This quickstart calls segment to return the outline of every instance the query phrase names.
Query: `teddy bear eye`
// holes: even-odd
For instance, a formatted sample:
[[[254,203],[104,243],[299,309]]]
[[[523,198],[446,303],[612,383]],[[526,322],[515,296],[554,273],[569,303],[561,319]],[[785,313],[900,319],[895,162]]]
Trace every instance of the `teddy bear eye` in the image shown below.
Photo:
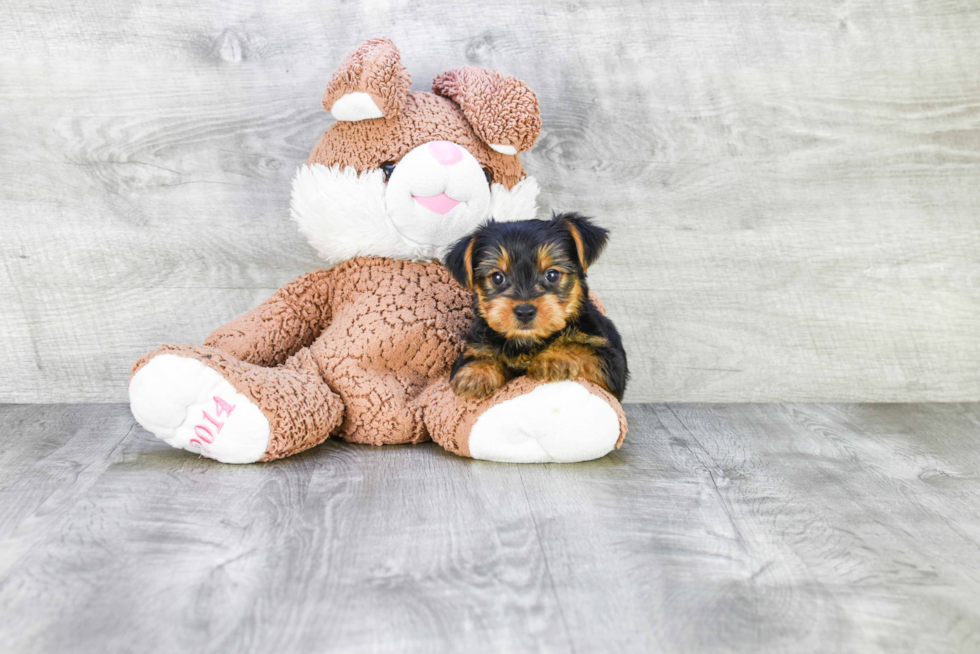
[[[557,270],[553,269],[546,270],[545,276],[546,280],[550,283],[556,283],[561,277],[561,273]]]
[[[504,282],[506,278],[501,272],[495,271],[490,275],[490,279],[491,283],[495,286],[501,286]]]
[[[488,168],[483,168],[483,171],[486,178],[488,184],[492,184],[493,182],[493,175],[492,171]]]
[[[395,164],[392,162],[385,162],[380,167],[383,173],[385,182],[388,182],[395,168]]]

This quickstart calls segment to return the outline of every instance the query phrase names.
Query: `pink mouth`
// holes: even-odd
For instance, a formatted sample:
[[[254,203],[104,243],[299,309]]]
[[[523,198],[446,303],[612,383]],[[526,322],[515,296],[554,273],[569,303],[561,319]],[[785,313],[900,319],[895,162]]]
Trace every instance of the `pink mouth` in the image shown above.
[[[444,193],[432,196],[412,196],[416,201],[424,207],[429,210],[439,214],[446,214],[460,203]]]

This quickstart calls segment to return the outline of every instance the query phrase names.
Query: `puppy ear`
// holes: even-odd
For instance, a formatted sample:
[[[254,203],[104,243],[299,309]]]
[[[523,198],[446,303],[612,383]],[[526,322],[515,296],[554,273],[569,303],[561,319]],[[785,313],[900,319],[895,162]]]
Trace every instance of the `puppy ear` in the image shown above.
[[[447,268],[456,281],[469,290],[473,289],[473,250],[476,236],[466,236],[456,242],[446,256],[445,264]]]
[[[464,67],[443,73],[434,79],[432,89],[434,93],[451,99],[458,104],[479,138],[496,151],[510,156],[530,149],[540,134],[541,126],[540,112],[537,97],[523,81],[511,76],[506,77],[495,71],[480,67]]]
[[[409,73],[401,63],[399,51],[390,39],[381,37],[367,40],[349,54],[332,77],[323,95],[323,106],[339,121],[355,121],[378,118],[391,118],[400,113],[405,103],[411,80]]]
[[[553,215],[552,221],[553,225],[570,233],[575,245],[578,258],[583,270],[587,270],[598,258],[608,241],[609,231],[594,224],[591,219],[576,213],[565,213],[558,215]]]

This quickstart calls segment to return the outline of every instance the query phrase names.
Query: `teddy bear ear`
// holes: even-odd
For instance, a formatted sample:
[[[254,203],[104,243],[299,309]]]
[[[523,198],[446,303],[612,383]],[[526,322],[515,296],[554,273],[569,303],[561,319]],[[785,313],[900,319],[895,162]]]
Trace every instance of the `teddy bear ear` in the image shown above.
[[[480,67],[464,67],[443,73],[434,79],[432,89],[435,94],[453,99],[461,108],[477,135],[494,150],[504,154],[513,155],[530,149],[540,134],[541,124],[539,105],[536,95],[523,81],[511,76],[504,76],[495,71]]]
[[[323,106],[339,121],[355,121],[379,118],[392,118],[403,109],[412,78],[401,63],[400,52],[390,39],[382,37],[367,40],[349,54],[332,77],[323,95]]]

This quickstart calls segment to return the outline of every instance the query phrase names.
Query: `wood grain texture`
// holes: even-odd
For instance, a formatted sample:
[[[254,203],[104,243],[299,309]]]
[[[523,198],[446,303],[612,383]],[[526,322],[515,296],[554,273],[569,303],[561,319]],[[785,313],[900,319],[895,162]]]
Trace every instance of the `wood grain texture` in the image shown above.
[[[634,378],[626,400],[739,401],[785,400],[954,401],[980,398],[980,39],[980,8],[962,0],[793,2],[719,0],[697,3],[593,2],[395,3],[95,2],[13,0],[0,6],[0,346],[0,401],[123,401],[130,364],[159,342],[200,341],[214,327],[251,307],[297,274],[320,265],[288,219],[289,181],[331,119],[318,105],[325,83],[345,53],[364,38],[385,33],[398,42],[417,88],[427,88],[435,74],[463,64],[487,65],[525,79],[541,98],[544,132],[524,163],[543,185],[543,206],[594,214],[614,232],[610,249],[593,270],[593,282],[625,336]]]
[[[229,651],[584,652],[976,652],[980,646],[980,485],[980,404],[858,405],[680,405],[628,405],[631,432],[622,449],[598,461],[572,465],[505,465],[455,458],[431,444],[374,448],[331,441],[286,461],[230,467],[172,449],[136,426],[125,405],[0,406],[0,643],[5,653]]]

